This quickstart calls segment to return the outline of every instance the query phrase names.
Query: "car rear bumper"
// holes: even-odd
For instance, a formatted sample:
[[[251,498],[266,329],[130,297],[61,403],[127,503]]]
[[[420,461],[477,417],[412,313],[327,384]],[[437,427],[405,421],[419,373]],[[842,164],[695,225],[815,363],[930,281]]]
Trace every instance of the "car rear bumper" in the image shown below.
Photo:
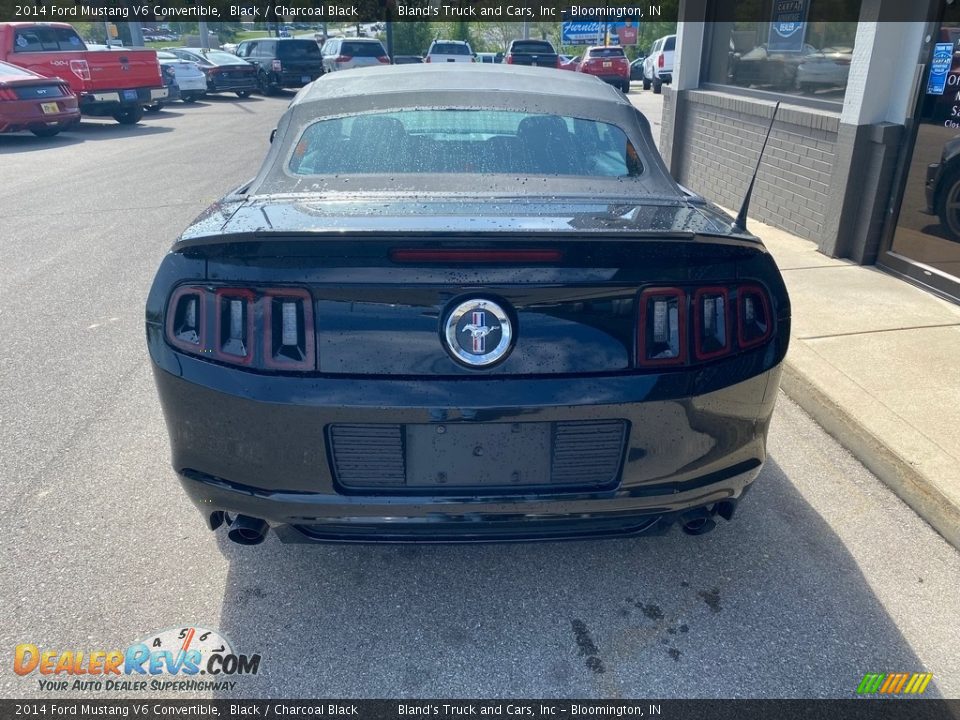
[[[181,356],[180,377],[154,364],[155,378],[170,435],[173,465],[187,493],[212,529],[227,515],[263,518],[285,541],[459,541],[540,539],[633,534],[662,530],[690,509],[732,506],[758,474],[765,458],[765,440],[781,372],[779,364],[743,381],[697,396],[650,399],[657,380],[648,376],[592,378],[432,381],[372,380],[272,377],[224,368]],[[373,427],[389,424],[430,429],[458,425],[468,434],[480,425],[537,423],[545,426],[622,420],[626,429],[611,482],[591,487],[546,483],[511,488],[517,456],[498,457],[496,445],[475,460],[486,465],[498,486],[387,486],[358,489],[344,485],[333,454],[330,426]],[[439,455],[421,452],[428,465]],[[371,447],[371,456],[383,448]]]
[[[207,84],[207,91],[212,93],[221,92],[252,91],[257,89],[256,76],[252,74],[241,78],[232,78],[228,79],[224,78],[210,79]]]
[[[300,88],[319,78],[323,74],[318,71],[291,71],[289,72],[275,73],[273,77],[276,85],[282,88]]]
[[[207,92],[207,84],[206,77],[201,75],[194,78],[184,78],[178,77],[177,82],[181,95],[184,93],[203,92]]]
[[[665,71],[661,70],[656,73],[656,79],[660,82],[664,84],[672,84],[672,71]]]
[[[125,105],[150,105],[168,100],[169,94],[168,87],[161,88],[140,88],[124,90],[116,90],[95,92],[82,95],[80,99],[81,112],[94,106],[115,106],[119,107]]]
[[[30,100],[8,101],[4,103],[0,115],[0,133],[15,132],[32,128],[49,127],[58,127],[65,128],[79,121],[80,116],[75,99],[71,98],[66,102],[61,97],[55,100],[45,101],[49,103],[56,102],[61,111],[56,113],[44,113],[40,107],[40,102],[36,100]]]

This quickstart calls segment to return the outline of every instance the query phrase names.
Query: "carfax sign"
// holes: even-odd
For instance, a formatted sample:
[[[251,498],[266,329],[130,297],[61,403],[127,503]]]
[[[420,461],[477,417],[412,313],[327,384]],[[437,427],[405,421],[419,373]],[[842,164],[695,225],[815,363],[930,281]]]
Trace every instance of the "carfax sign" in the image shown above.
[[[931,63],[927,89],[927,95],[943,95],[947,82],[947,78],[952,64],[953,52],[953,43],[937,43],[935,46]]]
[[[809,9],[809,0],[774,0],[768,40],[767,52],[771,53],[802,52],[804,43],[807,13]]]

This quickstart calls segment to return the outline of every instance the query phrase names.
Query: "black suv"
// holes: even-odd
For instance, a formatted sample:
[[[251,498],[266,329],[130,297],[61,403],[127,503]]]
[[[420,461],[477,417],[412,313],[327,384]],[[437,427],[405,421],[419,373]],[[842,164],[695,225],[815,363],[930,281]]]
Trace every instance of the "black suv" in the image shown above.
[[[236,49],[236,54],[257,67],[257,84],[263,94],[270,95],[282,88],[300,88],[323,75],[323,65],[319,46],[313,39],[302,39],[265,38],[245,41],[239,44]]]

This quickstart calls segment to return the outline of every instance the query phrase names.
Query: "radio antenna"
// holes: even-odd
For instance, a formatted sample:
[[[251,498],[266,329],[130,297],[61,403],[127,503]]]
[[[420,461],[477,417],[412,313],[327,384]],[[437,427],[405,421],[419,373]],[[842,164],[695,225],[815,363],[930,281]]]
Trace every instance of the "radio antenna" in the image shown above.
[[[748,210],[754,187],[764,152],[771,133],[780,104],[778,100],[775,105],[768,129],[759,155],[753,175],[751,179],[742,204],[736,218],[731,226],[731,230],[739,232],[747,232],[746,222]]]

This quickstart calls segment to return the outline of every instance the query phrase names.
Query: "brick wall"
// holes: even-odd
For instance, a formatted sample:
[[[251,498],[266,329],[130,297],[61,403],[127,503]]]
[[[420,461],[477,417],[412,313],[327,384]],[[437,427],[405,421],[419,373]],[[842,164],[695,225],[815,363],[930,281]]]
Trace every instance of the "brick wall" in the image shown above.
[[[664,135],[671,134],[672,147],[663,149],[665,157],[673,157],[671,171],[682,185],[735,212],[739,207],[753,171],[773,109],[773,102],[696,89],[670,98],[672,103],[679,102],[674,128],[663,127]],[[750,215],[761,221],[819,243],[824,237],[830,195],[829,188],[836,158],[839,113],[781,105],[760,170],[751,205]]]

